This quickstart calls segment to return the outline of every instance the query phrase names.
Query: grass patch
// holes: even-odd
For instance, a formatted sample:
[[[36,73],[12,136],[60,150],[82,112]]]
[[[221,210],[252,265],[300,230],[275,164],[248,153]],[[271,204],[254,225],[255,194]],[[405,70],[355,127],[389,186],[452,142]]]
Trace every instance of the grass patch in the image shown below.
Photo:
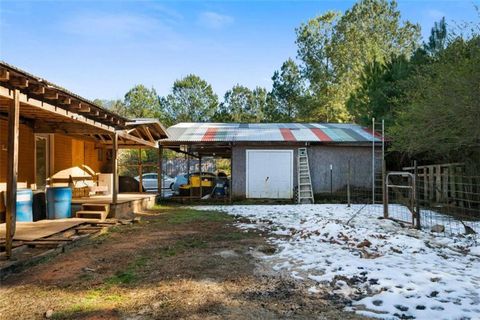
[[[126,270],[117,271],[114,275],[110,277],[105,280],[105,284],[110,285],[125,285],[133,283],[138,280],[139,276],[138,275],[138,271],[143,268],[148,264],[149,258],[145,256],[141,256],[136,258],[133,262],[129,264]]]
[[[115,273],[115,275],[110,277],[106,279],[105,283],[109,285],[129,284],[133,282],[138,278],[133,270],[127,270],[125,271],[119,271]]]
[[[175,210],[175,212],[168,217],[167,222],[170,224],[181,224],[195,222],[228,222],[233,221],[234,218],[225,213],[218,212],[212,211],[202,211],[191,209],[184,209],[180,210]]]
[[[82,315],[85,315],[106,308],[110,308],[114,305],[123,301],[125,297],[119,294],[114,293],[110,293],[107,288],[104,287],[100,288],[94,289],[85,293],[83,298],[81,298],[80,302],[77,302],[69,306],[63,310],[55,311],[51,319],[70,319],[74,317],[76,318]]]
[[[207,242],[191,237],[193,238],[188,238],[176,241],[173,245],[167,246],[160,249],[160,258],[172,257],[178,254],[180,254],[192,249],[196,249],[207,248],[208,246]]]

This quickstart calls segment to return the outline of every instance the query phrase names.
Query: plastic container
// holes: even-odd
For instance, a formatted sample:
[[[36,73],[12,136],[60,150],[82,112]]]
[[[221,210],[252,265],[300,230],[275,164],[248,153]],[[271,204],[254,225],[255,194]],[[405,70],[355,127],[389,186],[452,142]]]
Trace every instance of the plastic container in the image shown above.
[[[72,192],[71,188],[67,187],[52,187],[47,189],[47,219],[54,219],[71,218],[71,212]]]
[[[194,187],[200,187],[200,176],[191,176],[190,180],[191,182],[191,186]]]
[[[33,222],[33,213],[32,209],[33,199],[33,193],[31,189],[19,189],[17,190],[16,213],[16,220],[22,222]]]

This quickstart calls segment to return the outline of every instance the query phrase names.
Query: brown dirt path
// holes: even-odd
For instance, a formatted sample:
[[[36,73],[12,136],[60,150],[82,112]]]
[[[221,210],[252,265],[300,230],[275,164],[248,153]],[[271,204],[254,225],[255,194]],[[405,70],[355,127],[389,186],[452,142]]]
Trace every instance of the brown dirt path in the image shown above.
[[[254,232],[242,232],[231,225],[233,218],[225,215],[172,207],[162,207],[142,215],[142,223],[111,228],[107,233],[85,241],[65,253],[18,274],[12,275],[1,283],[0,294],[0,319],[41,319],[49,309],[53,319],[288,319],[365,319],[353,314],[341,311],[342,306],[334,301],[326,301],[319,295],[308,294],[301,285],[286,277],[259,272],[258,261],[252,255],[252,250],[271,251],[263,237]]]

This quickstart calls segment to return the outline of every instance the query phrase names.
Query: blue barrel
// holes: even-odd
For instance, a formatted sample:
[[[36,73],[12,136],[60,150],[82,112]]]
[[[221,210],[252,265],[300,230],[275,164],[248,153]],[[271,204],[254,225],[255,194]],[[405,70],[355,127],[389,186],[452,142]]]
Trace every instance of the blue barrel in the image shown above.
[[[16,212],[16,217],[17,221],[26,222],[33,222],[33,213],[32,209],[33,197],[33,191],[30,189],[17,189]]]
[[[47,219],[54,219],[71,218],[71,210],[72,192],[71,188],[67,187],[49,187],[46,192],[47,198]]]

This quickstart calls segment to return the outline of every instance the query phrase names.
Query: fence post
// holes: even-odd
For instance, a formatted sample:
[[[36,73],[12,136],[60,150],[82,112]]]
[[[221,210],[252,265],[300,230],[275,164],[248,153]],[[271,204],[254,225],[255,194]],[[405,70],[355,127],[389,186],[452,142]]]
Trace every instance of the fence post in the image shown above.
[[[386,171],[385,150],[385,123],[383,118],[382,121],[382,171],[382,194],[383,210],[384,218],[388,218],[388,207],[386,203],[386,192],[388,191],[386,188]]]
[[[375,118],[372,118],[372,204],[375,204]]]
[[[414,160],[414,190],[413,194],[415,206],[416,223],[415,227],[420,230],[421,228],[421,216],[419,199],[418,180],[418,171],[417,162],[418,161]]]
[[[350,167],[350,159],[348,159],[348,164],[347,181],[347,201],[348,207],[351,207],[350,190],[350,180],[351,176]]]
[[[383,184],[382,188],[383,194],[383,214],[384,218],[388,218],[388,192],[387,183],[386,172],[384,172],[383,175]]]

